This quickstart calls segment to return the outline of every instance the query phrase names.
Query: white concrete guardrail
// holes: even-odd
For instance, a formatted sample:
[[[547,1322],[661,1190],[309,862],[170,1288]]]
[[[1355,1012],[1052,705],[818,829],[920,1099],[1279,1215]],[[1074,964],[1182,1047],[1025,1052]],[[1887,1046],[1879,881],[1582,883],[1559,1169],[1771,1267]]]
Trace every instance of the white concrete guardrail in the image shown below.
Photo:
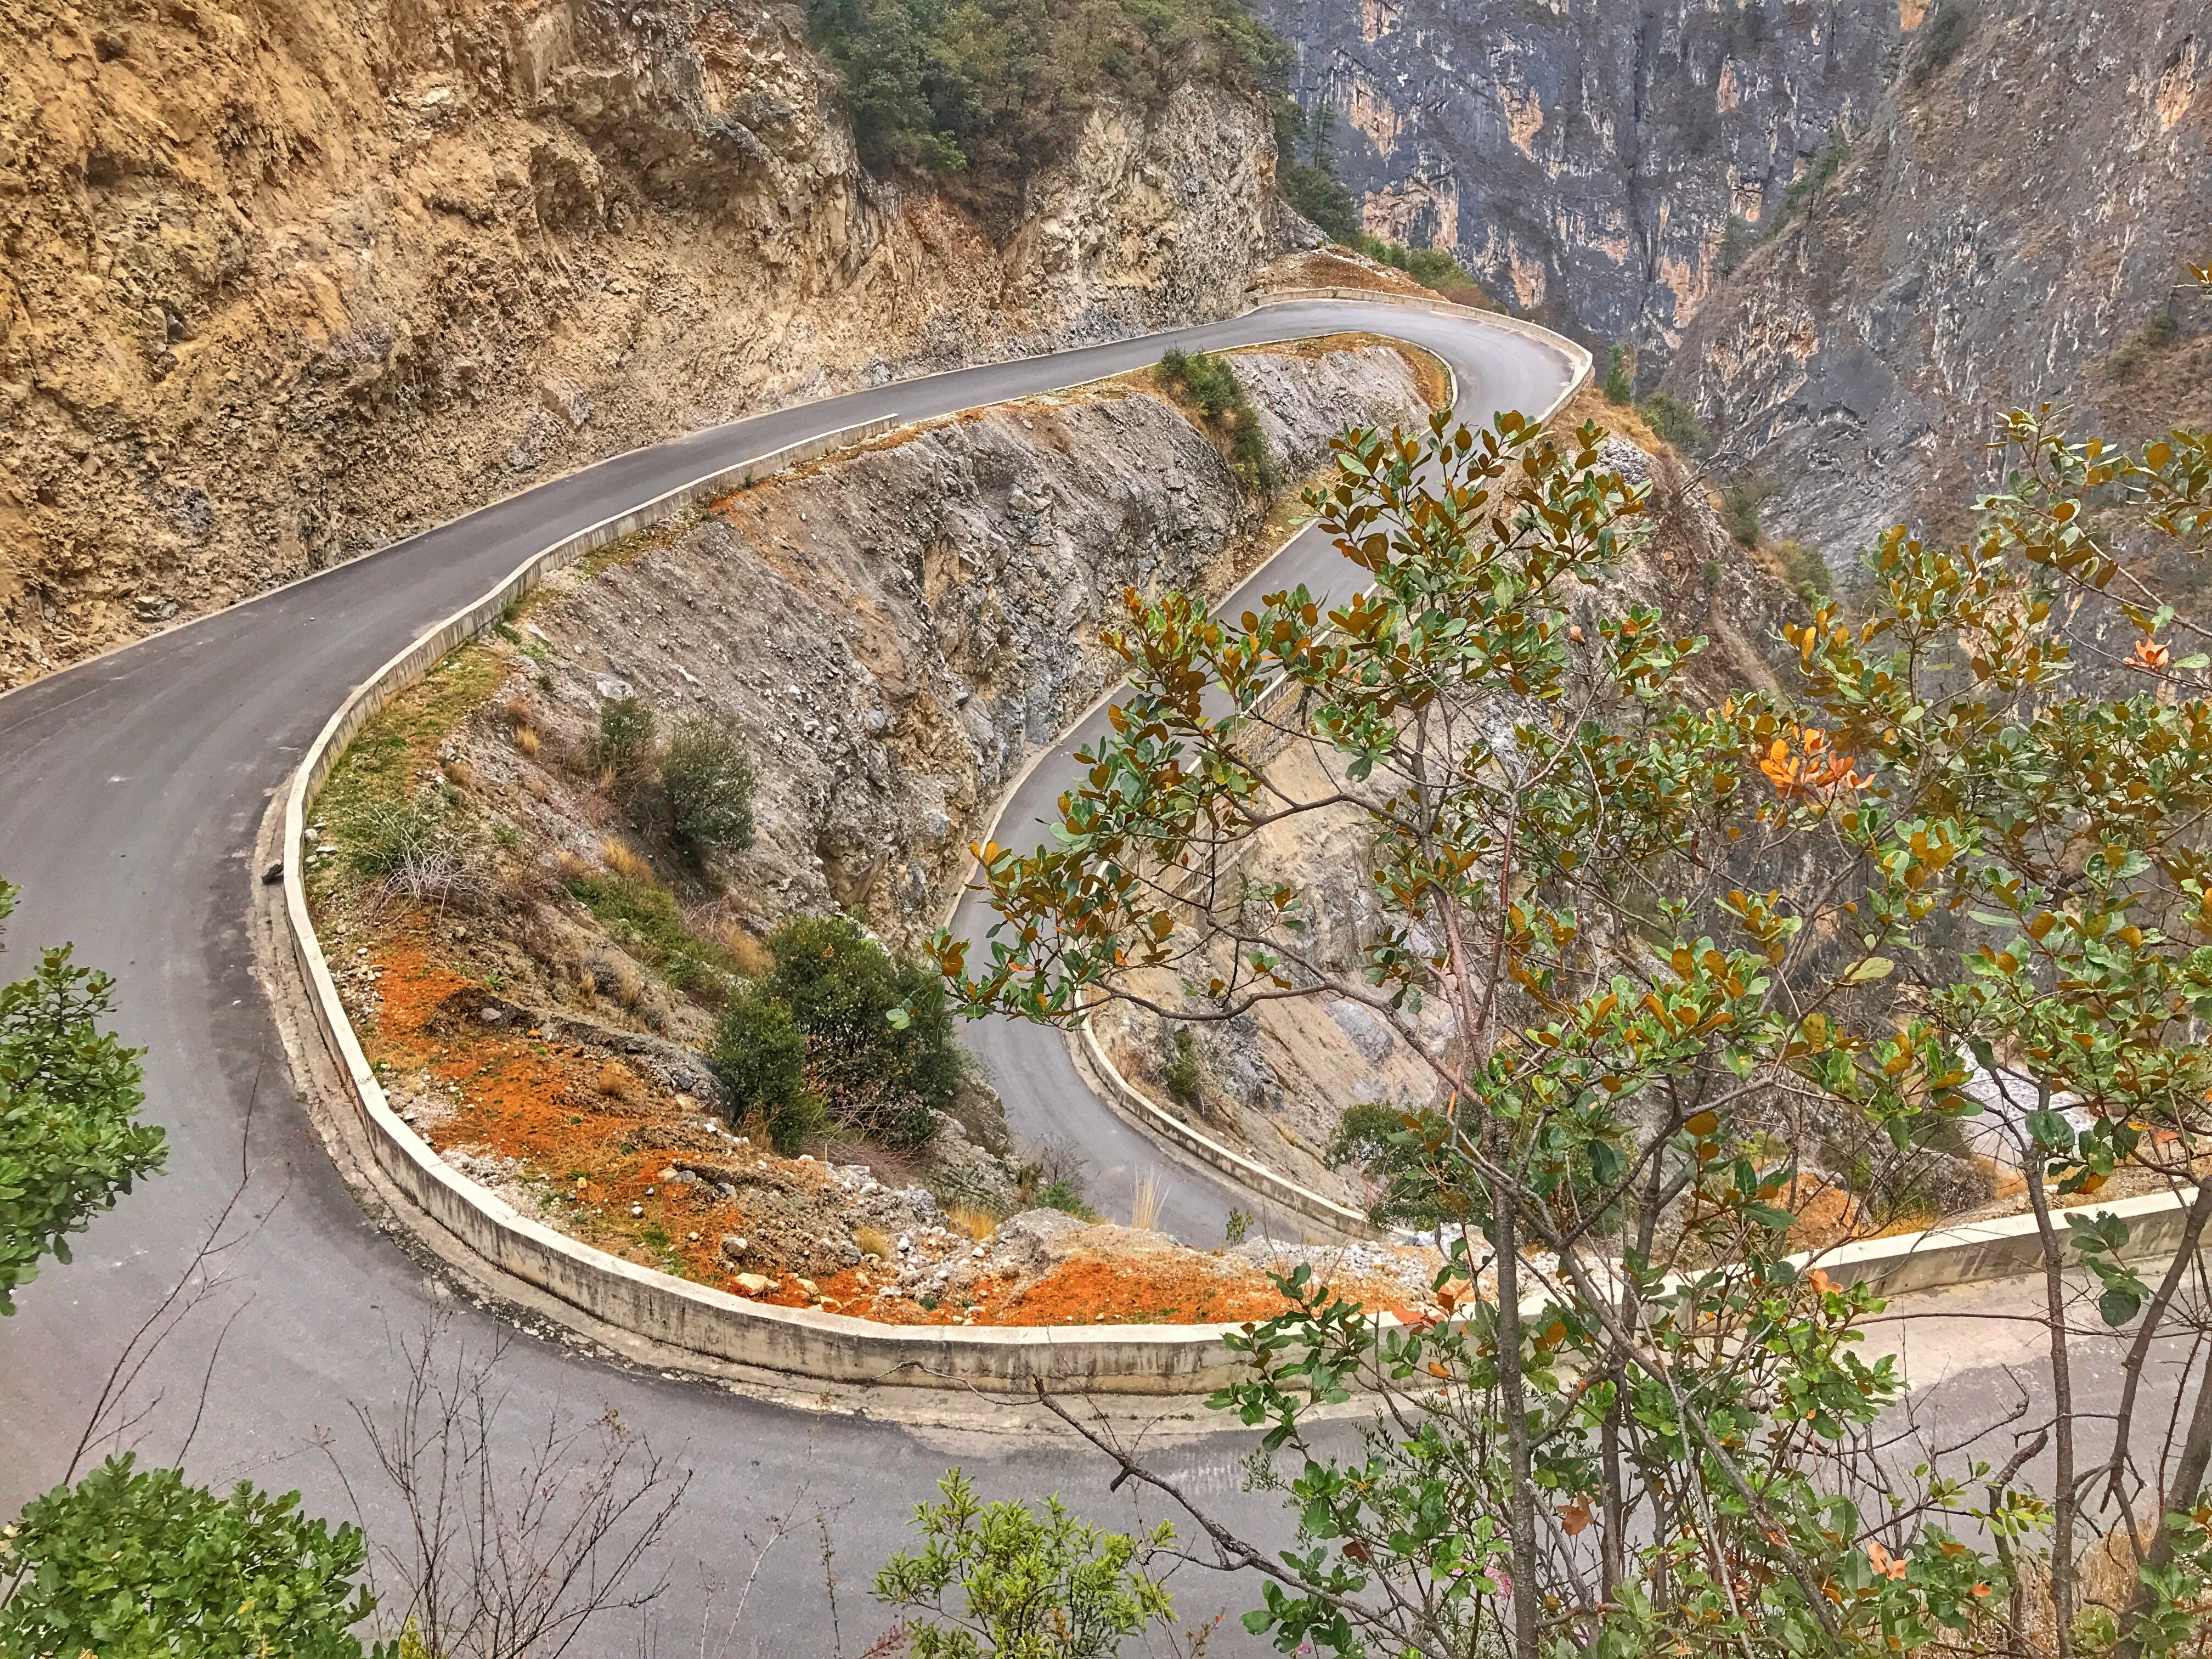
[[[617,1328],[706,1357],[805,1377],[859,1383],[1104,1391],[1163,1395],[1207,1394],[1233,1379],[1240,1367],[1218,1325],[1063,1328],[896,1327],[846,1316],[758,1304],[629,1262],[565,1237],[453,1170],[391,1109],[341,1003],[311,921],[302,876],[301,842],[310,801],[362,724],[458,646],[489,630],[512,603],[564,565],[635,532],[676,518],[697,502],[893,428],[888,420],[823,434],[694,481],[541,550],[480,599],[417,639],[355,690],[322,729],[293,777],[284,806],[282,847],[284,912],[312,1011],[380,1171],[424,1214],[491,1265]],[[1858,1279],[1890,1291],[2017,1274],[2039,1265],[2033,1219],[2021,1218],[1844,1246],[1817,1258],[1838,1279]],[[1273,1194],[1293,1184],[1180,1125],[1106,1066],[1100,1070],[1120,1085],[1121,1107],[1142,1114],[1157,1132]],[[1569,359],[1577,385],[1589,371],[1589,354],[1543,330],[1502,315],[1361,289],[1326,289],[1266,296],[1259,304],[1332,296],[1472,317],[1540,339]],[[2185,1194],[2128,1200],[2108,1207],[2130,1221],[2130,1256],[2170,1253],[2178,1242]],[[1357,1214],[1316,1194],[1307,1194],[1329,1215]]]

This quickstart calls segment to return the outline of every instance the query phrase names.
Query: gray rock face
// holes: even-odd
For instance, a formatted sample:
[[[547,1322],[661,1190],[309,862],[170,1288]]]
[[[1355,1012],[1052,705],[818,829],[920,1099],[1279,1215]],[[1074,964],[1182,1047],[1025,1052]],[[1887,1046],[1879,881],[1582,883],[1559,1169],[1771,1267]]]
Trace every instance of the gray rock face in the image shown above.
[[[1714,283],[1732,217],[1757,232],[1838,126],[1867,121],[1898,58],[1900,8],[1895,0],[1840,0],[1831,5],[1712,3],[1662,8],[1612,0],[1263,0],[1261,15],[1299,47],[1298,98],[1333,112],[1339,164],[1371,234],[1450,251],[1501,301],[1557,319],[1600,340],[1633,341],[1664,354]]]
[[[1128,587],[1203,587],[1256,515],[1209,439],[1153,397],[1109,392],[991,410],[754,490],[676,540],[586,580],[564,576],[570,597],[532,614],[549,646],[542,694],[555,735],[580,744],[598,717],[603,681],[620,680],[670,720],[710,709],[735,718],[759,771],[755,848],[728,860],[724,872],[766,922],[834,905],[862,911],[886,938],[926,935],[967,871],[977,813],[1100,692],[1117,662],[1098,641]],[[1395,350],[1375,349],[1315,357],[1239,355],[1283,470],[1294,477],[1316,466],[1346,422],[1387,425],[1413,417],[1419,404],[1411,368]],[[532,811],[550,842],[590,854],[598,832],[555,800]],[[487,775],[514,763],[494,743],[480,761]]]
[[[1917,82],[1908,66],[1830,188],[1708,301],[1683,339],[1664,385],[1694,404],[1721,440],[1720,471],[1765,473],[1783,488],[1763,514],[1768,530],[1817,546],[1843,576],[1885,527],[1905,520],[1941,534],[1960,534],[1972,520],[1966,503],[1986,480],[1990,417],[2005,408],[2063,402],[2111,434],[2132,439],[2212,415],[2212,368],[2203,335],[2212,310],[2187,290],[2185,263],[2212,255],[2212,55],[2197,0],[2164,0],[2109,18],[2052,0],[1985,9],[1948,67]]]

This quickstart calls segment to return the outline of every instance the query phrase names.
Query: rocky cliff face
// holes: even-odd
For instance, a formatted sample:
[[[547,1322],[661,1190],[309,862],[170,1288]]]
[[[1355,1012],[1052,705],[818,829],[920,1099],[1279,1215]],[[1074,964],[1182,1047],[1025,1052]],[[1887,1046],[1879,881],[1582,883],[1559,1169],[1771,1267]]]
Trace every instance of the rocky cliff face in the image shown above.
[[[1709,301],[1686,333],[1665,385],[1695,404],[1721,440],[1718,471],[1763,475],[1781,490],[1764,514],[1768,528],[1819,548],[1841,574],[1885,527],[1901,520],[1952,534],[1963,530],[1990,460],[1984,447],[1997,412],[2046,400],[2072,405],[2081,424],[2130,439],[2212,418],[2212,311],[2187,288],[2185,262],[2212,259],[2212,21],[2197,0],[2162,0],[2112,14],[2045,0],[1983,8],[1945,65],[1928,73],[1912,58],[1832,184]]]
[[[939,199],[878,185],[860,171],[825,67],[806,49],[795,9],[693,0],[638,9],[602,0],[279,0],[236,9],[214,0],[0,0],[0,688],[144,630],[374,547],[535,479],[638,443],[821,390],[989,354],[1229,310],[1276,243],[1272,143],[1255,108],[1188,89],[1157,110],[1098,109],[1069,161],[1032,182],[1024,228],[1003,246]]]
[[[930,424],[851,457],[749,489],[679,538],[593,574],[574,567],[534,604],[514,667],[547,745],[543,763],[515,752],[501,712],[489,704],[470,729],[473,774],[489,793],[542,775],[544,791],[505,798],[533,842],[594,858],[611,816],[591,781],[562,774],[556,757],[585,752],[606,698],[640,695],[668,720],[705,711],[726,716],[742,731],[759,775],[757,844],[720,870],[736,918],[763,932],[790,914],[843,906],[902,942],[927,936],[965,876],[984,814],[1037,748],[1048,744],[1109,684],[1115,663],[1098,635],[1119,614],[1124,586],[1219,591],[1258,555],[1259,514],[1212,442],[1167,403],[1123,382]],[[1346,424],[1399,424],[1425,415],[1414,368],[1394,349],[1374,347],[1312,356],[1261,350],[1232,356],[1286,475],[1304,476]]]
[[[1918,24],[1923,0],[1676,0],[1669,5],[1639,0],[1264,0],[1261,15],[1299,47],[1298,96],[1334,113],[1338,161],[1371,234],[1451,251],[1498,299],[1596,339],[1670,349],[1735,250],[1771,218],[1794,179],[1813,165],[1838,126],[1865,124],[1898,58],[1901,24]]]

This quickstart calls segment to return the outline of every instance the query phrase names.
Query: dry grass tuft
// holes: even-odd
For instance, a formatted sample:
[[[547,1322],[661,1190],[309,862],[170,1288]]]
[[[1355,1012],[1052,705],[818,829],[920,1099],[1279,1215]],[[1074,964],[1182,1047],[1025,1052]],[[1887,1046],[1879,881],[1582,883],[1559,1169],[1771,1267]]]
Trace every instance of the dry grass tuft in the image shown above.
[[[445,779],[456,788],[465,790],[472,789],[477,780],[473,769],[465,759],[456,759],[445,764],[441,769]]]
[[[855,1229],[854,1236],[855,1243],[864,1256],[872,1255],[881,1260],[888,1260],[892,1252],[892,1242],[880,1229],[870,1224],[864,1224]]]
[[[556,856],[556,867],[558,877],[563,882],[579,878],[589,873],[591,867],[589,861],[572,850],[562,849]]]
[[[541,739],[538,732],[532,726],[526,725],[518,726],[514,731],[514,740],[516,750],[526,758],[535,757],[539,751]]]
[[[606,868],[625,879],[651,884],[655,879],[654,872],[649,862],[618,838],[609,837],[602,847],[602,858]]]
[[[738,973],[750,979],[763,978],[773,973],[775,967],[775,957],[764,941],[740,926],[727,924],[714,930],[713,936],[729,953]]]
[[[1133,1186],[1131,1227],[1139,1231],[1153,1231],[1158,1227],[1164,1197],[1158,1172],[1148,1172],[1137,1177]]]
[[[955,1206],[947,1212],[948,1223],[951,1231],[978,1243],[986,1242],[995,1231],[998,1221],[987,1212],[973,1206]]]

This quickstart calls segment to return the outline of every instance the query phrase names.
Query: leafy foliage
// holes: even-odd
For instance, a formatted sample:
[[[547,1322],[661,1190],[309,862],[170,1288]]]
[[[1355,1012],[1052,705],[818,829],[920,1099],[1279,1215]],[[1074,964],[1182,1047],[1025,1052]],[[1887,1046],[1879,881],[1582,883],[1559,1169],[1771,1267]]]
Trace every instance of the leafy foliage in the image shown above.
[[[128,1454],[109,1461],[74,1487],[59,1487],[31,1503],[6,1536],[6,1561],[22,1574],[0,1610],[0,1654],[24,1655],[175,1656],[175,1659],[257,1659],[276,1653],[301,1659],[358,1659],[366,1650],[353,1629],[374,1609],[372,1596],[353,1583],[367,1564],[361,1530],[301,1516],[298,1492],[276,1498],[242,1483],[225,1498],[188,1486],[175,1469],[137,1470]],[[367,1649],[380,1659],[396,1659],[396,1648]]]
[[[1807,214],[1820,191],[1838,175],[1850,154],[1852,136],[1838,123],[1827,144],[1812,165],[1789,184],[1779,204],[1766,222],[1765,234],[1771,237],[1789,222]]]
[[[1336,243],[1358,246],[1362,234],[1357,206],[1337,172],[1331,138],[1333,115],[1324,105],[1306,111],[1289,97],[1279,96],[1270,100],[1278,155],[1276,187],[1285,200]]]
[[[1200,1104],[1202,1073],[1193,1034],[1187,1026],[1176,1026],[1172,1032],[1163,1079],[1170,1101],[1189,1111]]]
[[[1257,410],[1228,359],[1208,353],[1187,354],[1172,348],[1164,354],[1155,372],[1159,383],[1170,395],[1194,404],[1205,424],[1228,449],[1231,468],[1246,488],[1270,491],[1279,484],[1279,475],[1269,454]]]
[[[607,701],[599,710],[598,730],[592,741],[591,757],[595,768],[611,774],[619,783],[634,781],[647,769],[653,755],[655,718],[652,707],[633,695]]]
[[[872,170],[933,174],[986,208],[1010,208],[1030,174],[1069,153],[1091,109],[1109,97],[1150,109],[1183,85],[1201,83],[1248,94],[1278,87],[1289,61],[1289,50],[1252,17],[1242,0],[808,0],[811,31],[840,70],[861,158]]]
[[[678,845],[696,851],[743,851],[752,846],[756,834],[752,805],[757,780],[734,721],[726,715],[708,714],[678,721],[661,758],[661,780],[672,837]]]
[[[1362,590],[1328,609],[1300,587],[1232,622],[1184,595],[1129,595],[1115,644],[1129,682],[1045,847],[982,849],[997,927],[979,954],[945,935],[934,946],[963,1008],[1065,1022],[1171,974],[1200,1018],[1297,995],[1358,1000],[1431,1066],[1438,1105],[1397,1117],[1351,1114],[1336,1151],[1377,1164],[1400,1202],[1431,1205],[1449,1255],[1430,1316],[1380,1328],[1304,1268],[1280,1281],[1293,1309],[1232,1339],[1250,1370],[1213,1402],[1267,1433],[1264,1469],[1298,1515],[1297,1548],[1222,1553],[1266,1577],[1251,1631],[1322,1652],[1856,1655],[1995,1633],[2021,1651],[2021,1555],[2047,1532],[2059,1629],[2072,1629],[2085,1474],[2039,1498],[1971,1448],[1925,1446],[1909,1472],[1886,1453],[1902,1376],[1860,1346],[1877,1298],[1791,1256],[1796,1201],[1837,1181],[1800,1152],[1840,1124],[1871,1188],[1899,1193],[1971,1115],[1977,1075],[2001,1091],[2052,1276],[2086,1267],[2105,1322],[2155,1333],[2172,1295],[2130,1267],[2126,1226],[2089,1212],[2054,1224],[2050,1194],[2089,1195],[2125,1166],[2179,1190],[2212,1139],[2212,888],[2200,827],[2212,804],[2212,629],[2163,605],[2119,538],[2203,553],[2212,538],[2212,440],[2181,430],[2131,453],[2073,439],[2048,409],[2005,419],[2006,479],[1962,545],[1884,535],[1860,615],[1823,601],[1782,631],[1799,659],[1790,683],[1717,691],[1692,671],[1706,647],[1646,605],[1591,598],[1639,527],[1644,490],[1601,466],[1601,428],[1553,435],[1522,419],[1344,438],[1332,486],[1309,497]],[[1364,818],[1364,954],[1347,973],[1312,949],[1301,894],[1239,874],[1243,842],[1304,812]],[[2149,1632],[2185,1585],[2189,1529],[2170,1527],[2148,1553],[2120,1633]],[[2070,619],[2088,610],[2141,633],[2126,665],[2075,666]],[[2190,1505],[2212,1468],[2212,1391],[2193,1415],[2171,1489]],[[1358,1385],[1384,1401],[1356,1448],[1316,1414]],[[1285,744],[1304,747],[1331,777],[1308,799],[1261,769]],[[2062,1409],[2034,1430],[2069,1460],[2084,1420]],[[2122,1411],[2109,1469],[2122,1492],[2133,1463]],[[1416,1020],[1431,1001],[1449,1018],[1443,1042]],[[2064,1366],[2069,1323],[2053,1316],[2054,1368]]]
[[[1780,484],[1765,475],[1749,474],[1731,481],[1722,491],[1721,514],[1723,524],[1735,541],[1747,547],[1756,547],[1762,543],[1760,516],[1765,503],[1781,492]]]
[[[70,1261],[69,1237],[164,1164],[167,1150],[161,1129],[137,1121],[143,1098],[140,1054],[99,1027],[113,1008],[113,981],[106,975],[75,965],[69,945],[44,950],[31,976],[0,987],[0,1316],[15,1312],[13,1292],[35,1277],[37,1261],[46,1254]],[[13,912],[17,890],[0,883],[0,922]]]
[[[1042,1515],[1023,1500],[981,1503],[963,1472],[954,1468],[939,1483],[945,1501],[917,1504],[914,1524],[924,1543],[919,1553],[894,1555],[878,1575],[872,1590],[878,1601],[915,1615],[906,1628],[915,1659],[1107,1659],[1127,1638],[1171,1619],[1170,1595],[1148,1570],[1153,1557],[1174,1543],[1174,1528],[1164,1522],[1140,1538],[1102,1530],[1075,1519],[1055,1494],[1044,1498]]]
[[[920,1146],[933,1135],[937,1114],[948,1109],[969,1074],[964,1052],[955,1043],[943,985],[927,963],[896,957],[846,917],[799,917],[787,923],[769,941],[777,963],[774,974],[735,997],[721,1019],[708,1059],[732,1093],[739,1115],[757,1115],[779,1150],[795,1152],[800,1138],[828,1122],[891,1146]]]
[[[740,962],[726,946],[692,931],[673,895],[652,881],[609,870],[572,877],[564,885],[607,930],[613,941],[659,975],[670,986],[708,1007],[720,1006],[744,976]]]
[[[1608,349],[1607,370],[1602,384],[1602,390],[1608,401],[1617,405],[1629,404],[1634,400],[1631,361],[1628,350],[1618,343]]]
[[[1428,288],[1441,294],[1449,295],[1453,290],[1480,286],[1449,252],[1435,248],[1415,248],[1370,235],[1364,235],[1357,244],[1362,252],[1381,263],[1402,270]]]
[[[1668,393],[1656,393],[1636,408],[1655,434],[1671,447],[1691,457],[1703,457],[1712,447],[1711,434],[1688,406]]]

